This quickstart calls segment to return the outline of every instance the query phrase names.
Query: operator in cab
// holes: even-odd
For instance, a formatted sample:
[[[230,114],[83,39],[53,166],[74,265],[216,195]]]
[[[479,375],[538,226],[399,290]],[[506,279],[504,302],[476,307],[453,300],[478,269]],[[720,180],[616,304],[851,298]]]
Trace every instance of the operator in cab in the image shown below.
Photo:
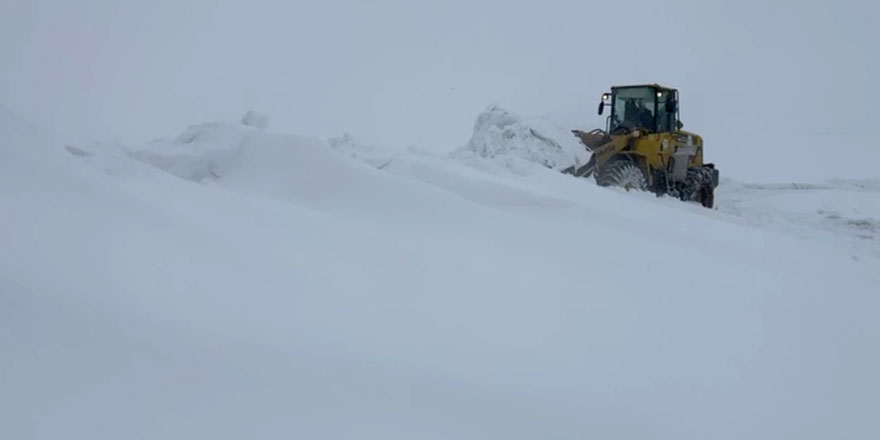
[[[633,110],[627,114],[629,122],[635,127],[646,129],[653,129],[654,123],[654,114],[646,107],[644,98],[637,98],[635,101],[635,106]]]

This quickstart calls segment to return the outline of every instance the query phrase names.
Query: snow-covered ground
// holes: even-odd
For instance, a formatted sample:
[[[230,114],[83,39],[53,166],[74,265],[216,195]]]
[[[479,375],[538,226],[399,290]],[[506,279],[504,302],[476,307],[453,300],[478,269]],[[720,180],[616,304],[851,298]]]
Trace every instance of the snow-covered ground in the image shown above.
[[[867,258],[875,262],[880,259],[880,179],[832,179],[821,183],[748,184],[727,180],[718,189],[718,210],[750,225],[792,235],[803,240],[821,241],[847,249],[853,259]]]
[[[140,146],[59,144],[3,111],[0,122],[0,438],[404,438],[861,439],[880,437],[875,418],[880,401],[880,325],[875,317],[880,307],[880,182],[839,180],[815,185],[722,183],[715,211],[651,195],[604,188],[552,170],[560,164],[536,159],[535,152],[558,159],[572,150],[553,128],[536,129],[518,116],[482,118],[469,145],[449,155],[365,147],[350,135],[325,141],[237,124],[199,124],[175,137]]]

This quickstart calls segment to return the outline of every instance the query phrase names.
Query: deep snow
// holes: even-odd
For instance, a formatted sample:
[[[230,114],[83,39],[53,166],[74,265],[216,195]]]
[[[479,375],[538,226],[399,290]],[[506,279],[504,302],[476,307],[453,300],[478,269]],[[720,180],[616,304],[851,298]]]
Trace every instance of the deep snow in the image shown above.
[[[430,154],[418,151],[385,152],[345,136],[329,142],[223,123],[194,125],[176,137],[136,147],[108,144],[63,147],[3,113],[0,128],[0,420],[1,438],[659,438],[874,438],[880,435],[875,419],[880,393],[880,326],[876,319],[880,265],[877,231],[880,190],[873,181],[837,182],[797,189],[725,181],[719,189],[717,210],[594,185],[559,173],[522,155]]]

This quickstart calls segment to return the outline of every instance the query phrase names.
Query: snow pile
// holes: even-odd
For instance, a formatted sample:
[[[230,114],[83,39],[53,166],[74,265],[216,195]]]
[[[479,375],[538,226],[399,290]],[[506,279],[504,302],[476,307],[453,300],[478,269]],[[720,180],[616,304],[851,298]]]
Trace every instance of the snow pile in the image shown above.
[[[282,178],[286,176],[293,178],[314,169],[314,162],[323,160],[331,162],[322,166],[321,171],[343,168],[351,163],[339,164],[334,162],[335,156],[326,144],[320,140],[291,135],[285,136],[270,134],[250,126],[222,123],[205,123],[189,126],[179,135],[170,139],[160,139],[141,146],[117,146],[130,157],[186,180],[201,182],[205,181],[226,182],[242,177],[242,173],[250,174],[243,180],[257,180],[269,177]],[[252,167],[263,167],[257,171]]]
[[[149,164],[183,179],[197,181],[208,179],[216,179],[227,172],[229,168],[240,162],[239,158],[247,147],[249,135],[259,133],[256,129],[238,125],[219,123],[207,123],[189,126],[183,133],[172,139],[160,139],[142,146],[129,147],[118,145],[123,151],[131,157]]]
[[[267,128],[269,119],[267,114],[254,111],[251,110],[245,113],[241,120],[241,123],[246,126],[253,127],[261,130],[265,130]]]
[[[474,156],[504,161],[513,158],[539,164],[545,167],[559,169],[567,167],[575,163],[584,163],[590,158],[585,149],[569,131],[537,118],[527,119],[497,106],[491,106],[477,117],[472,136],[468,145],[454,152],[452,156],[459,159]]]

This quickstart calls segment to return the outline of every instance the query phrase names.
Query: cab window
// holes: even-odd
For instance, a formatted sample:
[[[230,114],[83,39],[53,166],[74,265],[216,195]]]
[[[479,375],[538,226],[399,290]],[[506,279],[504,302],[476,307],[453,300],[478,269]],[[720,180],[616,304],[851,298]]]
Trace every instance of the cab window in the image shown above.
[[[651,87],[629,87],[617,89],[613,91],[613,106],[611,118],[611,126],[610,128],[613,132],[618,127],[629,129],[643,128],[652,131],[656,131],[656,117],[657,113],[656,100],[656,91]]]

